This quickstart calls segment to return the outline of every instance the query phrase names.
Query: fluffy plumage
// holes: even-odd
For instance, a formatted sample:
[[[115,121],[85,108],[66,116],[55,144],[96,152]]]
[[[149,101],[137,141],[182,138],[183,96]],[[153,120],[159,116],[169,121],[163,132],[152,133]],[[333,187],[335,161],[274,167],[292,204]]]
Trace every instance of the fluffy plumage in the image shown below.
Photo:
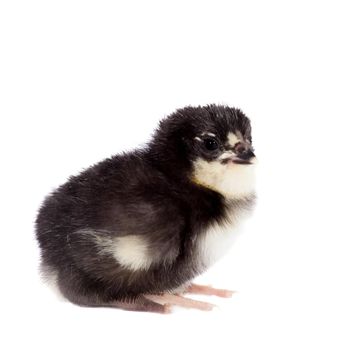
[[[240,110],[223,106],[210,105],[205,107],[187,107],[178,111],[161,121],[150,143],[143,149],[114,156],[101,162],[74,176],[47,197],[41,207],[36,222],[36,234],[41,248],[42,264],[45,272],[54,275],[60,290],[66,298],[76,304],[90,306],[118,305],[118,302],[134,302],[147,294],[157,294],[181,288],[206,269],[220,257],[222,248],[227,248],[241,220],[252,208],[254,201],[253,170],[254,166],[251,142],[251,130],[249,120]]]

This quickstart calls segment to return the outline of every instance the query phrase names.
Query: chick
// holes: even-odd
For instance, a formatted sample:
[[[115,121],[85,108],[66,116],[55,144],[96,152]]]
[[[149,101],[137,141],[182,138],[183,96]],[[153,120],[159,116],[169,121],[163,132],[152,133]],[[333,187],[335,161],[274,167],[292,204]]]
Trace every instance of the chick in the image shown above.
[[[57,284],[60,291],[69,301],[82,306],[105,306],[137,311],[168,313],[173,305],[209,310],[214,305],[187,298],[178,293],[189,292],[227,297],[231,295],[230,291],[192,284],[192,280],[207,269],[226,253],[231,245],[239,224],[253,208],[255,199],[254,180],[255,157],[253,152],[250,121],[240,110],[225,106],[210,105],[202,107],[188,107],[180,109],[161,121],[150,142],[142,149],[113,156],[72,177],[44,200],[36,220],[36,235],[41,251],[42,272]]]

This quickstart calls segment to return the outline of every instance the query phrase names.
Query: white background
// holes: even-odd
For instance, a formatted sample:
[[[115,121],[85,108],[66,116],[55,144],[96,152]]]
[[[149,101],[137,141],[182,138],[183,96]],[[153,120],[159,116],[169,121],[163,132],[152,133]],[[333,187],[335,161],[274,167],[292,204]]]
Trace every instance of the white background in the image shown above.
[[[5,349],[130,349],[204,349],[346,349],[350,349],[350,297],[349,156],[350,28],[347,1],[140,1],[13,1],[1,1],[0,11],[1,223],[1,327],[0,348]],[[45,195],[72,174],[114,153],[135,147],[147,141],[158,120],[180,106],[213,103],[225,103],[242,108],[252,120],[256,151],[260,161],[258,181],[259,201],[255,214],[230,254],[199,280],[239,291],[231,300],[210,300],[220,305],[220,309],[210,313],[177,309],[169,316],[124,312],[119,310],[81,308],[58,300],[47,287],[41,284],[37,270],[39,254],[33,234],[33,223],[38,206]]]

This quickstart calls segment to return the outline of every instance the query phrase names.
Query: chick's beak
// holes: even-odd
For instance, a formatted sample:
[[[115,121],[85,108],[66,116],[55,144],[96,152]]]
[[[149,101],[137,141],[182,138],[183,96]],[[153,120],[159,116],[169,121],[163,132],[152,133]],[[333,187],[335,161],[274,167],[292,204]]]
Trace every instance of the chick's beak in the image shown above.
[[[232,159],[233,162],[237,164],[252,164],[251,160],[255,157],[254,152],[253,154],[252,150],[249,150],[245,152],[235,156]]]
[[[237,145],[234,150],[235,156],[232,157],[232,162],[238,164],[252,164],[252,159],[255,158],[255,155],[252,150],[251,147],[245,144],[240,143],[240,144]]]
[[[221,158],[220,160],[222,164],[228,164],[230,163],[247,165],[255,163],[254,162],[255,156],[253,152],[250,150],[243,154],[237,155],[226,155],[222,157]]]

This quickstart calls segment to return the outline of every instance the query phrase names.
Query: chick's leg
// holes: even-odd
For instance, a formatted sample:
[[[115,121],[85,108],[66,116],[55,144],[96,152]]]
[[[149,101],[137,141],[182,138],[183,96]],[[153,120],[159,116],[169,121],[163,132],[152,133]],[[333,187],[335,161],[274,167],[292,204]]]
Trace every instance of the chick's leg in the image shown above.
[[[138,299],[131,302],[125,301],[126,302],[118,301],[114,302],[111,304],[106,306],[111,306],[119,308],[125,310],[130,311],[134,311],[153,312],[166,314],[171,312],[171,306],[168,302],[163,303],[159,303],[143,296],[142,296],[138,298]]]
[[[215,305],[205,302],[195,300],[178,295],[167,293],[162,293],[164,294],[156,295],[145,295],[145,298],[156,303],[173,305],[178,306],[180,306],[186,308],[192,308],[204,311],[208,311],[212,310],[215,306]]]
[[[225,298],[229,298],[233,296],[234,291],[227,290],[214,288],[210,286],[207,286],[195,284],[192,284],[186,288],[184,292],[186,293],[195,294],[208,295],[221,297]]]

